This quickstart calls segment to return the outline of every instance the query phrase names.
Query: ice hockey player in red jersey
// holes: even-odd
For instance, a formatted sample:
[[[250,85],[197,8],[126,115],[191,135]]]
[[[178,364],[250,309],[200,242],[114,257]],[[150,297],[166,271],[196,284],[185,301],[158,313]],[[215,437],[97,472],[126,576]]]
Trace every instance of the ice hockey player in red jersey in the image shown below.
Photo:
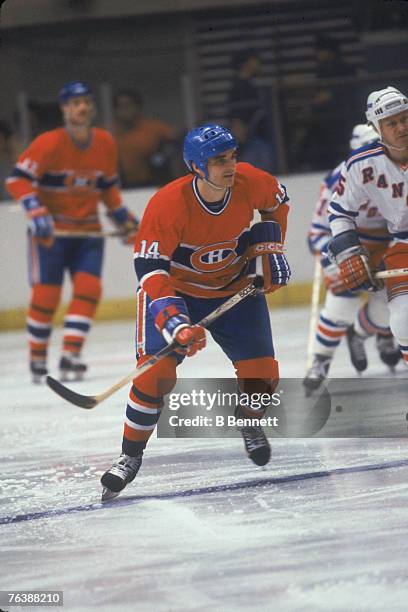
[[[118,186],[116,145],[108,131],[90,126],[96,111],[92,93],[87,83],[75,81],[64,85],[58,95],[65,126],[44,133],[37,137],[21,155],[7,183],[8,192],[23,205],[28,219],[29,270],[31,294],[27,319],[30,353],[30,368],[34,382],[41,382],[47,372],[47,350],[52,329],[52,320],[60,300],[64,274],[68,270],[72,281],[72,298],[64,317],[64,331],[62,355],[59,364],[62,380],[81,378],[86,368],[81,358],[81,350],[91,325],[101,294],[101,275],[104,246],[103,238],[96,237],[75,237],[75,233],[101,231],[97,208],[99,200],[103,201],[108,211],[108,216],[123,235],[124,242],[132,243],[138,226],[137,220],[122,203]],[[69,232],[74,237],[59,237],[54,234],[57,229]]]
[[[368,95],[366,115],[367,121],[378,133],[379,141],[370,148],[359,151],[349,157],[341,173],[337,187],[328,209],[330,226],[333,237],[328,246],[329,257],[339,266],[342,281],[348,290],[377,289],[378,283],[373,276],[373,266],[356,230],[362,202],[368,200],[375,206],[386,221],[391,240],[383,257],[386,269],[408,268],[408,97],[395,88],[390,86]],[[386,278],[385,283],[390,314],[390,328],[399,345],[404,361],[408,366],[408,275]]]
[[[236,163],[237,142],[231,132],[219,125],[207,124],[190,131],[185,138],[183,155],[190,174],[172,182],[160,189],[148,203],[135,244],[135,269],[139,280],[137,320],[137,359],[139,364],[175,339],[180,346],[178,350],[157,362],[153,368],[133,381],[127,404],[121,455],[102,477],[103,501],[115,497],[137,474],[147,442],[154,430],[163,404],[163,396],[170,392],[176,382],[176,368],[186,356],[191,356],[205,347],[205,330],[196,323],[246,285],[255,273],[255,262],[261,264],[264,283],[262,292],[241,302],[210,325],[208,330],[233,364],[240,389],[247,394],[258,392],[272,393],[279,380],[278,362],[275,358],[269,315],[265,294],[277,290],[289,281],[290,269],[283,252],[288,206],[287,192],[275,177],[246,163]],[[239,405],[237,414],[253,419],[253,427],[240,428],[248,456],[257,465],[265,465],[270,460],[270,445],[256,417],[262,416],[264,412]],[[251,225],[255,211],[259,212],[262,220]],[[257,258],[259,244],[263,249],[263,256]]]

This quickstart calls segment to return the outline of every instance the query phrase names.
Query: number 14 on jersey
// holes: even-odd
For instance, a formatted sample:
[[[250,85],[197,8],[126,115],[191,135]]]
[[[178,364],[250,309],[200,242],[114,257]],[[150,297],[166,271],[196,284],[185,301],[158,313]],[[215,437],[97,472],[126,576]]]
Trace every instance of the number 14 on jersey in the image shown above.
[[[159,245],[158,241],[154,241],[150,243],[150,245],[147,244],[147,240],[143,239],[140,243],[140,248],[139,252],[135,253],[135,257],[150,259],[156,259],[160,258]]]

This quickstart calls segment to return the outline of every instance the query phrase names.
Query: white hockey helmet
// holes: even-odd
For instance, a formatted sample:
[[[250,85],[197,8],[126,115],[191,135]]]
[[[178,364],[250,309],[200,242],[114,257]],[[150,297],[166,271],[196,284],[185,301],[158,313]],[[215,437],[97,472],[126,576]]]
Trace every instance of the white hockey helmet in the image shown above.
[[[368,122],[373,124],[379,134],[380,132],[379,123],[381,119],[397,114],[406,110],[408,110],[408,98],[401,92],[397,89],[391,86],[389,86],[381,90],[375,91],[369,94],[367,101],[367,106],[366,117]]]
[[[378,134],[375,130],[371,125],[363,124],[358,124],[354,126],[351,136],[350,143],[350,149],[354,150],[375,141],[379,138]]]

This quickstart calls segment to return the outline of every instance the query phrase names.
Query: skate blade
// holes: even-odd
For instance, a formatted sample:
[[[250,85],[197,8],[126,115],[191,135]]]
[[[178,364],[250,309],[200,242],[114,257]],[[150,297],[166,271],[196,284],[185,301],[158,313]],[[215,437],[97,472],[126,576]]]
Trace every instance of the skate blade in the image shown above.
[[[84,377],[84,373],[82,372],[74,373],[76,372],[62,372],[61,371],[59,380],[64,383],[71,382],[75,382],[82,381]]]
[[[111,490],[105,487],[104,487],[102,492],[101,501],[104,502],[109,501],[119,496],[120,495],[120,491],[118,492],[111,491]]]

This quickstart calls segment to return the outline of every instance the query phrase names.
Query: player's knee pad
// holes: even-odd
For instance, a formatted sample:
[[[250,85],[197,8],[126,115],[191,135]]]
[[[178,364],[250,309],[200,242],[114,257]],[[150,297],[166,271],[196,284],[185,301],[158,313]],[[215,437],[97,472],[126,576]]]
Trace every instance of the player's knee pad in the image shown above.
[[[390,327],[394,336],[400,345],[408,346],[408,319],[407,315],[408,309],[408,295],[401,295],[391,300],[388,305],[390,312]]]
[[[389,323],[390,313],[386,298],[386,294],[384,290],[381,291],[369,293],[368,301],[366,305],[366,309],[367,317],[374,327],[374,333],[375,333],[389,327]]]
[[[32,287],[30,308],[31,314],[40,320],[44,318],[49,319],[54,313],[58,306],[60,299],[62,289],[60,285],[36,284]]]
[[[151,368],[145,373],[137,377],[133,382],[134,386],[143,393],[149,396],[158,398],[168,394],[174,387],[177,381],[176,369],[177,367],[177,359],[171,355],[160,360]],[[139,366],[149,359],[148,355],[140,358],[138,361]]]
[[[241,391],[248,394],[257,393],[273,393],[277,386],[279,381],[279,370],[278,361],[272,357],[264,357],[245,360],[241,360],[234,362],[235,369],[239,387]]]
[[[332,294],[331,292],[327,292],[324,306],[321,312],[322,316],[331,321],[337,324],[352,324],[354,317],[361,302],[358,297],[344,297]]]
[[[100,277],[86,272],[77,272],[74,276],[73,283],[74,295],[78,297],[82,296],[87,298],[93,301],[99,302],[102,292],[102,286]]]

